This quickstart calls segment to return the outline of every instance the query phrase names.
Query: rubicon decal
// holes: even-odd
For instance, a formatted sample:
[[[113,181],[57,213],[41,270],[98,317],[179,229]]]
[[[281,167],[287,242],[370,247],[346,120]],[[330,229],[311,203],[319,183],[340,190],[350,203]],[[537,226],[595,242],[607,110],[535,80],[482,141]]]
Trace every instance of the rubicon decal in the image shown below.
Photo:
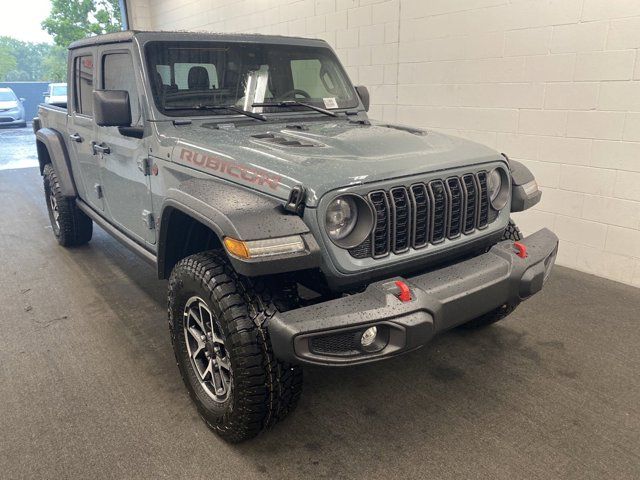
[[[217,157],[208,155],[183,148],[180,153],[180,160],[215,171],[227,176],[237,178],[247,182],[259,185],[266,185],[275,190],[279,187],[281,176],[273,175],[260,169],[231,161],[224,160]]]

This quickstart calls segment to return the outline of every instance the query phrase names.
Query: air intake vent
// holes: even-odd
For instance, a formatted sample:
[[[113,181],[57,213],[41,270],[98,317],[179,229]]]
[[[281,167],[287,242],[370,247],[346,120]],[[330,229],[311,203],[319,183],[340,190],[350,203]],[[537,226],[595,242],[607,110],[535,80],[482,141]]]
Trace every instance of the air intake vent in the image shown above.
[[[294,137],[288,137],[280,134],[276,134],[269,132],[266,133],[253,135],[251,136],[257,139],[263,141],[280,145],[292,147],[320,147],[323,145],[307,141],[298,139]]]

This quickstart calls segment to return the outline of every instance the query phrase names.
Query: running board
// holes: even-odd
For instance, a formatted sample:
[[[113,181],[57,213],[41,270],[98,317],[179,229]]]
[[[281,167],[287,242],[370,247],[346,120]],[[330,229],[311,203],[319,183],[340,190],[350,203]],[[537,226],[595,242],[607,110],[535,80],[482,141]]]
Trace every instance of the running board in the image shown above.
[[[152,266],[157,267],[156,255],[148,250],[125,234],[110,223],[87,204],[80,199],[76,199],[76,204],[80,210],[88,216],[99,226],[123,245],[131,250]]]

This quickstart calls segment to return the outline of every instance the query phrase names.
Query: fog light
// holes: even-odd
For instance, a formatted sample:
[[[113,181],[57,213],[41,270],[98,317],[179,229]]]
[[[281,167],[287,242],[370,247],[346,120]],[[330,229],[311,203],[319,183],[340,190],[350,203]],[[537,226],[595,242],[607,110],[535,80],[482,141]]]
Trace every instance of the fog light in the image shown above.
[[[378,327],[374,326],[365,330],[361,338],[361,345],[364,347],[368,347],[372,345],[375,341],[377,336],[377,328]]]

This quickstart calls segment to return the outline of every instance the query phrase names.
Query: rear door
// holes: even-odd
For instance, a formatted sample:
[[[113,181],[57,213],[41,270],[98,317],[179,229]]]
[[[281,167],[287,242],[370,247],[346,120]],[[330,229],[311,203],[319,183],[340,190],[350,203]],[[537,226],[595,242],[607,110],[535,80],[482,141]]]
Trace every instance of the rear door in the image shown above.
[[[69,143],[77,160],[85,193],[84,201],[97,210],[104,210],[104,204],[103,191],[101,183],[101,173],[100,158],[93,153],[92,144],[95,140],[96,134],[93,117],[93,95],[95,74],[94,55],[91,49],[74,50],[71,62],[72,70],[72,94],[68,106],[69,121],[68,126]]]
[[[97,143],[100,147],[101,165],[101,176],[106,206],[107,217],[131,236],[142,242],[151,244],[155,243],[155,229],[152,211],[152,200],[148,172],[145,166],[148,153],[143,139],[122,134],[118,127],[107,127],[97,126]],[[99,51],[100,58],[99,63],[100,88],[106,90],[124,90],[128,92],[131,109],[132,126],[143,126],[143,116],[141,99],[136,81],[136,77],[131,50],[122,48],[102,47]]]

